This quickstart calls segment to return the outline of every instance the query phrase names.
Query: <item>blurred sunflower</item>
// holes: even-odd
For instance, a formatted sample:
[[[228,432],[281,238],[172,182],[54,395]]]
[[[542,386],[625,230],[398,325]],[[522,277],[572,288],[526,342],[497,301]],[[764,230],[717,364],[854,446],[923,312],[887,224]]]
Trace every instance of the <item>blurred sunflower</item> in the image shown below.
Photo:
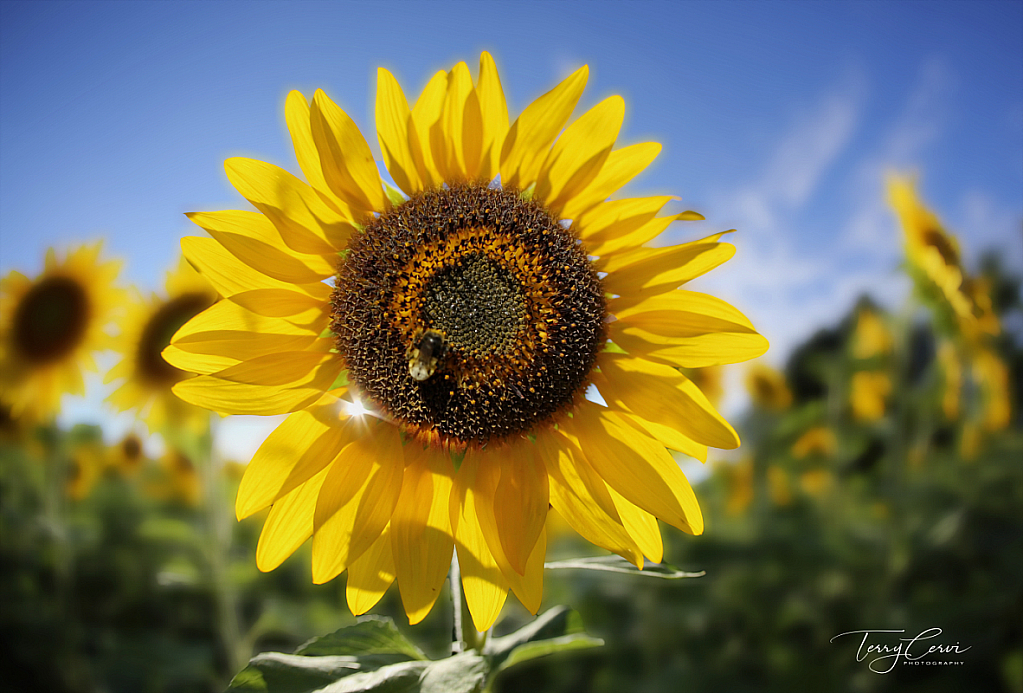
[[[142,441],[136,433],[129,433],[111,449],[108,461],[112,469],[124,476],[133,476],[140,470],[146,459]]]
[[[785,378],[784,374],[762,363],[751,365],[747,370],[745,384],[754,403],[761,408],[773,411],[783,411],[792,405],[792,395]]]
[[[893,343],[891,333],[878,313],[870,308],[863,308],[858,311],[852,339],[852,352],[855,359],[868,359],[891,352]]]
[[[952,341],[943,340],[937,352],[937,358],[942,380],[942,411],[947,421],[955,421],[959,415],[962,384],[962,367],[958,350]]]
[[[87,497],[101,477],[104,466],[104,452],[98,443],[83,443],[75,446],[72,451],[66,471],[65,490],[70,498],[77,501],[82,500]]]
[[[969,320],[974,317],[971,302],[963,290],[964,274],[960,251],[955,237],[945,231],[936,215],[924,206],[917,195],[914,182],[910,178],[891,177],[888,184],[890,201],[902,224],[908,263],[927,281],[935,286],[958,318]]]
[[[175,385],[177,395],[200,406],[232,414],[292,414],[269,436],[244,473],[235,508],[240,519],[272,504],[256,550],[259,569],[272,570],[311,536],[313,580],[322,583],[348,569],[348,604],[356,614],[371,608],[395,578],[411,623],[431,611],[456,550],[469,611],[478,630],[490,628],[511,589],[534,614],[541,600],[547,508],[551,505],[585,538],[640,565],[663,557],[658,518],[689,533],[702,533],[703,519],[691,487],[666,447],[706,460],[707,446],[735,448],[739,438],[695,385],[677,370],[740,361],[761,355],[768,345],[741,313],[714,297],[677,288],[729,259],[735,250],[717,235],[681,246],[644,247],[676,220],[703,218],[692,212],[658,216],[671,196],[605,200],[650,164],[661,148],[656,142],[613,148],[625,115],[622,97],[609,97],[566,126],[588,78],[585,66],[527,107],[511,126],[494,61],[484,52],[475,86],[464,62],[434,75],[412,109],[391,73],[378,70],[376,133],[387,169],[401,191],[383,185],[369,146],[351,118],[319,90],[310,103],[296,91],[288,96],[285,116],[307,184],[271,164],[238,158],[226,161],[227,177],[260,212],[228,211],[190,215],[212,238],[184,238],[184,254],[226,298],[182,327],[163,354],[175,366],[203,374]],[[609,406],[597,405],[582,396],[592,383]]]
[[[100,261],[101,242],[71,250],[62,261],[51,247],[46,253],[44,271],[33,280],[13,270],[0,281],[0,398],[10,408],[11,417],[44,420],[56,413],[62,393],[82,394],[84,390],[83,369],[95,369],[92,353],[111,347],[111,339],[106,331],[124,301],[124,291],[113,286],[121,266],[118,260]]]
[[[217,300],[217,294],[205,279],[181,257],[176,269],[167,274],[165,299],[153,294],[148,301],[137,295],[123,321],[117,349],[123,357],[106,375],[105,382],[109,383],[119,379],[125,380],[106,400],[119,410],[137,409],[153,432],[168,426],[200,427],[208,418],[207,412],[183,401],[173,394],[172,387],[190,374],[167,363],[161,353],[170,342],[171,336],[188,320],[212,305]]]
[[[859,371],[854,373],[851,379],[850,404],[854,418],[859,421],[875,421],[880,419],[884,416],[886,408],[886,400],[891,392],[892,386],[890,378],[886,373],[879,371]]]
[[[801,459],[810,456],[832,457],[835,453],[837,448],[837,440],[833,431],[825,426],[817,426],[809,429],[799,437],[793,445],[791,451],[794,458]]]

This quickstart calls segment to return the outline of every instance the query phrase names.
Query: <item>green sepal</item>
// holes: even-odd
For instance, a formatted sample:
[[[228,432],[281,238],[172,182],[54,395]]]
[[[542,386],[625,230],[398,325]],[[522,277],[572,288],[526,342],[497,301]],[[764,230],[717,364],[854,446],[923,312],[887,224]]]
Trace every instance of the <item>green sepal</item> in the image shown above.
[[[388,183],[384,182],[385,191],[389,200],[394,206],[398,206],[407,201],[407,199],[402,192]]]
[[[536,184],[535,182],[520,192],[520,198],[524,200],[532,200],[535,190]]]
[[[328,389],[328,391],[338,388],[347,386],[349,383],[347,370],[342,370],[332,384]]]

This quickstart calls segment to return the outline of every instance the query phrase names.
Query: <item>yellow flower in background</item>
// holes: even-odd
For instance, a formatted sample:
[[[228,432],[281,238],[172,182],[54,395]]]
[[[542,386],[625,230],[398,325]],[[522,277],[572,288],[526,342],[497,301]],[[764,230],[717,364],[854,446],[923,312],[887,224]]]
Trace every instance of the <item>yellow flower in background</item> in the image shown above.
[[[837,449],[837,440],[833,431],[829,428],[819,425],[808,430],[792,445],[792,454],[795,459],[802,459],[810,455],[828,457],[833,456]]]
[[[891,177],[888,184],[890,201],[902,224],[908,261],[938,288],[959,319],[973,319],[972,303],[963,291],[964,274],[960,251],[956,239],[944,230],[937,216],[923,205],[916,193],[914,182],[910,178]]]
[[[815,498],[819,499],[828,494],[833,486],[833,475],[829,470],[821,469],[814,469],[803,472],[800,476],[800,486],[805,493]]]
[[[160,459],[159,474],[156,480],[148,486],[149,493],[155,498],[166,501],[173,501],[191,506],[197,506],[201,498],[202,486],[198,470],[190,457],[176,449],[168,449]]]
[[[958,418],[960,411],[960,400],[962,384],[962,367],[958,351],[954,343],[946,340],[942,342],[938,349],[937,356],[943,383],[942,400],[942,411],[946,420],[953,421]]]
[[[743,514],[754,498],[753,479],[753,460],[747,457],[734,464],[723,464],[721,467],[725,475],[728,489],[728,493],[725,510],[727,515],[736,516]]]
[[[129,433],[118,443],[110,451],[109,463],[111,467],[123,476],[133,476],[140,470],[146,459],[142,441],[136,433]]]
[[[792,404],[792,395],[785,378],[784,374],[764,364],[757,363],[749,367],[746,376],[746,387],[754,402],[759,407],[774,411],[781,411],[787,409]]]
[[[1001,331],[1000,321],[994,308],[990,294],[991,289],[990,282],[986,277],[967,277],[963,284],[963,290],[971,302],[974,320],[963,322],[964,330],[972,341],[976,342],[987,336],[997,336]]]
[[[723,382],[725,369],[721,366],[710,366],[701,368],[682,369],[682,373],[699,388],[711,404],[717,407],[724,392]]]
[[[183,401],[173,394],[172,387],[190,374],[167,363],[161,353],[177,330],[187,321],[213,304],[218,294],[182,257],[176,269],[166,275],[166,298],[154,294],[147,301],[137,296],[124,320],[117,348],[123,357],[106,375],[105,382],[109,383],[120,379],[124,382],[108,397],[108,401],[120,411],[136,409],[153,432],[168,426],[202,427],[209,416],[207,412]]]
[[[858,313],[852,339],[852,352],[855,359],[867,359],[891,353],[893,341],[891,333],[881,317],[877,312],[869,308],[862,308]]]
[[[87,497],[101,476],[104,468],[104,453],[99,443],[84,443],[76,446],[71,454],[69,464],[66,471],[65,491],[72,500],[80,501]]]
[[[184,400],[225,413],[266,415],[292,412],[256,453],[241,482],[235,509],[240,519],[273,504],[256,549],[259,569],[272,570],[312,536],[312,579],[320,584],[348,570],[348,603],[355,614],[371,609],[395,578],[410,622],[417,623],[432,609],[455,550],[473,623],[482,632],[495,622],[510,588],[534,614],[540,605],[549,505],[586,539],[637,564],[663,557],[658,519],[694,535],[703,531],[701,508],[668,448],[705,460],[708,447],[735,448],[739,438],[695,385],[678,371],[741,361],[761,355],[768,345],[741,313],[717,298],[678,288],[729,259],[735,250],[716,235],[690,244],[645,248],[675,220],[703,218],[692,212],[659,216],[671,196],[605,200],[651,163],[661,146],[653,142],[614,148],[624,116],[624,100],[612,95],[569,124],[589,74],[585,66],[527,107],[511,125],[494,61],[484,52],[475,85],[464,62],[435,74],[411,109],[396,79],[383,68],[378,73],[375,126],[385,165],[402,192],[383,185],[369,146],[351,118],[323,93],[288,95],[285,115],[305,182],[270,164],[238,157],[225,162],[229,180],[258,210],[190,214],[213,238],[184,238],[184,254],[225,298],[183,326],[163,355],[175,366],[202,374],[173,388]],[[592,383],[609,407],[583,397]]]
[[[885,413],[887,396],[891,393],[892,385],[890,379],[886,373],[878,371],[859,371],[852,376],[851,385],[850,402],[854,419],[861,421],[875,421],[883,417]]]
[[[14,270],[0,281],[0,399],[9,406],[13,417],[44,420],[57,413],[62,393],[82,394],[84,390],[83,369],[95,370],[92,352],[109,348],[112,340],[106,331],[123,301],[124,291],[113,287],[122,262],[115,260],[100,261],[101,242],[71,250],[62,261],[53,249],[47,251],[43,273],[32,279]]]
[[[973,354],[972,371],[981,393],[981,425],[984,430],[990,432],[1001,430],[1008,426],[1011,418],[1011,408],[1009,392],[1009,374],[1007,366],[997,354],[984,348]]]
[[[767,470],[768,493],[773,503],[780,507],[788,506],[792,501],[792,491],[788,473],[781,467],[777,465],[771,465]]]

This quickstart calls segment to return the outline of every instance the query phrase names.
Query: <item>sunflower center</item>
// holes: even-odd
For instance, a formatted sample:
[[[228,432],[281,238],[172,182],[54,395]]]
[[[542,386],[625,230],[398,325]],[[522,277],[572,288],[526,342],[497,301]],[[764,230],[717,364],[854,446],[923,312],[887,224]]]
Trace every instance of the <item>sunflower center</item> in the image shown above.
[[[157,309],[143,329],[138,345],[136,362],[139,376],[146,381],[158,385],[172,385],[185,377],[185,372],[172,366],[165,361],[161,353],[169,344],[172,337],[187,321],[212,304],[210,296],[200,292],[181,294],[166,302]]]
[[[525,319],[525,305],[521,286],[511,272],[483,255],[470,254],[433,277],[426,287],[426,294],[422,309],[424,324],[444,335],[450,348],[458,352],[478,357],[491,352],[506,354],[513,351],[520,327]]]
[[[12,334],[15,347],[21,357],[32,364],[43,365],[59,361],[72,352],[85,337],[90,316],[90,304],[85,290],[80,283],[69,277],[51,276],[33,285],[16,308],[12,323]]]
[[[412,435],[462,448],[524,433],[570,407],[585,386],[604,337],[605,300],[600,281],[577,241],[542,205],[521,198],[518,192],[470,184],[421,193],[370,222],[342,255],[332,299],[337,350],[348,368],[348,377],[358,390]]]
[[[941,231],[933,229],[927,229],[923,234],[924,243],[936,249],[941,256],[947,266],[958,266],[959,262],[959,254],[949,240]]]

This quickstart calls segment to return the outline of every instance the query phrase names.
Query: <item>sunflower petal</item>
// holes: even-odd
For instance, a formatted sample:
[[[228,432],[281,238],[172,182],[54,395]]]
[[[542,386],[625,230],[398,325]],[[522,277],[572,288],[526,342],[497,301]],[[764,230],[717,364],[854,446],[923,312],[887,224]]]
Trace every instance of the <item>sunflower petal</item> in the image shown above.
[[[371,150],[354,121],[321,90],[317,90],[314,95],[311,111],[312,134],[321,158],[321,164],[325,181],[334,193],[364,215],[375,211],[382,212],[389,206]]]
[[[449,456],[445,453],[420,449],[414,440],[405,446],[406,464],[400,497],[391,520],[393,557],[403,604],[411,625],[419,623],[431,610],[440,593],[451,562],[454,540],[451,533],[449,506],[454,470]]]
[[[614,503],[603,480],[592,468],[576,445],[569,438],[554,432],[540,431],[537,435],[537,446],[548,471],[551,504],[570,526],[584,538],[594,544],[625,557],[639,567],[643,565],[643,555],[636,543],[624,528]]]
[[[398,186],[407,194],[411,195],[422,190],[423,186],[410,145],[410,135],[412,115],[405,96],[397,81],[389,71],[381,67],[378,71],[377,92],[375,109],[376,125],[378,140],[387,169]]]
[[[625,104],[621,96],[612,96],[599,103],[581,116],[564,131],[554,144],[539,172],[535,194],[536,199],[543,201],[555,214],[559,214],[563,206],[595,179],[609,156],[624,120]]]
[[[301,253],[328,255],[344,247],[354,231],[353,223],[329,207],[312,188],[288,172],[271,164],[251,159],[237,157],[225,160],[225,170],[232,185],[274,224],[287,246]]]
[[[281,235],[267,217],[257,212],[226,210],[227,211],[185,214],[189,219],[205,230],[241,261],[260,272],[280,281],[295,284],[313,284],[331,276],[337,270],[320,255],[299,254],[282,247]]]
[[[256,552],[256,561],[259,571],[268,572],[276,568],[313,534],[313,514],[316,500],[327,474],[327,469],[323,469],[315,476],[280,499],[273,505],[261,531]]]
[[[356,213],[344,202],[331,194],[323,175],[319,152],[316,147],[312,132],[310,106],[302,93],[293,90],[288,95],[285,108],[286,124],[291,134],[297,161],[309,185],[320,194],[325,203],[332,207],[345,219],[355,219]]]
[[[659,143],[648,142],[632,145],[611,151],[600,171],[585,189],[580,191],[565,203],[561,213],[564,218],[575,219],[606,199],[650,165],[660,152],[662,147]]]
[[[702,516],[694,494],[685,476],[665,448],[619,419],[614,413],[595,404],[586,403],[576,409],[573,417],[559,424],[581,449],[587,460],[606,482],[628,500],[660,519],[688,533],[699,534],[703,528]]]
[[[601,394],[607,402],[622,406],[630,411],[641,413],[643,419],[678,429],[685,435],[700,444],[726,449],[733,449],[739,446],[739,439],[733,428],[721,416],[694,384],[673,368],[620,354],[605,352],[598,355],[598,365],[604,378],[605,387]]]
[[[236,500],[236,515],[240,520],[270,505],[317,474],[334,460],[339,450],[343,449],[357,433],[353,432],[353,427],[330,427],[320,422],[310,413],[303,411],[290,414],[267,438],[257,451],[248,465],[240,483]]]
[[[435,161],[435,156],[431,146],[431,132],[440,127],[440,121],[446,99],[448,75],[446,71],[438,71],[429,81],[412,110],[412,121],[415,128],[410,128],[409,140],[410,148],[419,168],[420,176],[426,188],[440,187],[444,180]],[[444,155],[443,149],[439,154]]]
[[[448,86],[440,128],[434,128],[431,132],[431,147],[435,155],[443,149],[445,156],[435,158],[446,181],[464,180],[474,176],[469,173],[470,163],[473,175],[478,169],[482,133],[478,99],[475,95],[467,65],[460,61],[452,69],[448,77]]]
[[[512,568],[520,575],[524,573],[527,561],[544,526],[549,505],[549,492],[547,472],[542,459],[537,455],[533,444],[524,442],[514,446],[500,458],[500,478],[493,494],[493,510],[502,548]]]
[[[228,414],[247,415],[274,415],[292,412],[306,407],[322,395],[322,390],[308,388],[286,387],[273,387],[226,381],[209,375],[200,375],[178,382],[172,389],[175,395],[185,401],[200,407]]]
[[[604,279],[604,290],[622,297],[621,305],[643,300],[651,295],[675,288],[711,270],[731,258],[735,252],[735,247],[730,244],[717,242],[720,234],[696,242],[663,248],[638,248],[617,258],[613,254],[602,265],[601,270],[609,273]]]
[[[371,546],[388,523],[398,500],[402,482],[403,460],[399,431],[390,424],[380,422],[372,433],[358,437],[343,449],[330,467],[315,508],[313,544],[313,581],[318,584],[328,581],[342,572]]]
[[[365,552],[351,563],[348,569],[348,578],[346,588],[346,599],[351,612],[357,616],[366,612],[378,603],[396,576],[394,561],[392,557],[391,532],[389,524]]]
[[[638,507],[626,499],[613,488],[609,487],[608,489],[626,529],[635,540],[645,556],[655,563],[659,563],[663,558],[663,545],[657,520],[654,516]]]
[[[479,102],[482,122],[482,159],[478,176],[486,181],[492,180],[500,171],[500,155],[509,124],[506,102],[497,70],[492,57],[486,52],[482,52],[480,58],[479,76],[476,91]]]
[[[534,183],[549,149],[568,120],[582,93],[588,77],[588,66],[582,66],[552,90],[537,99],[524,110],[508,130],[501,152],[501,176],[504,187],[523,189]]]
[[[507,597],[508,584],[486,540],[478,516],[478,502],[474,489],[481,460],[469,451],[455,477],[450,500],[449,510],[466,603],[472,617],[475,628],[482,632],[488,630],[496,620]]]

